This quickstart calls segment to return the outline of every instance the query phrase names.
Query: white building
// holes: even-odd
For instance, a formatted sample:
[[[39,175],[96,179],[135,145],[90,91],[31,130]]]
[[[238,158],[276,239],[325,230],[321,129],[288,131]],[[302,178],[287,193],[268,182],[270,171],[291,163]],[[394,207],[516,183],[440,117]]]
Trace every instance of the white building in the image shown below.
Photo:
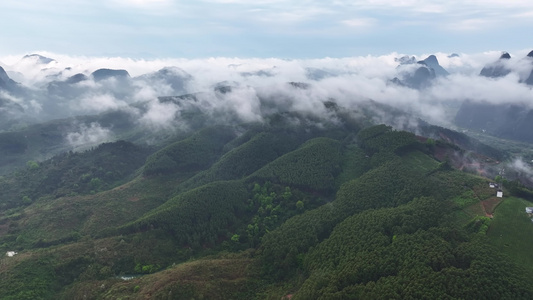
[[[8,257],[12,257],[16,255],[18,253],[14,251],[7,251],[6,254]]]

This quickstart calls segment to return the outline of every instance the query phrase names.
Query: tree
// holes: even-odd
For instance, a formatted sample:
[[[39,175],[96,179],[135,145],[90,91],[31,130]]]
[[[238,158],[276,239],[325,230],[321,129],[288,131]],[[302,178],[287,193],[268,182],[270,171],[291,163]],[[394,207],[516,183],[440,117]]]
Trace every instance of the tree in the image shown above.
[[[296,202],[296,208],[300,211],[302,211],[304,209],[304,205],[303,201],[300,200]]]
[[[292,196],[292,193],[290,187],[285,187],[285,190],[283,194],[282,193],[282,197],[285,201],[289,201]]]
[[[93,177],[89,183],[90,188],[95,191],[98,191],[101,187],[103,183],[102,180],[97,177],[94,178]]]
[[[39,164],[37,162],[30,160],[31,161],[27,161],[26,166],[31,170],[35,170],[39,168]]]
[[[231,238],[232,242],[238,243],[240,238],[241,237],[237,234],[234,234]]]
[[[22,201],[24,205],[25,204],[28,205],[32,203],[32,201],[30,197],[26,196],[22,197]]]

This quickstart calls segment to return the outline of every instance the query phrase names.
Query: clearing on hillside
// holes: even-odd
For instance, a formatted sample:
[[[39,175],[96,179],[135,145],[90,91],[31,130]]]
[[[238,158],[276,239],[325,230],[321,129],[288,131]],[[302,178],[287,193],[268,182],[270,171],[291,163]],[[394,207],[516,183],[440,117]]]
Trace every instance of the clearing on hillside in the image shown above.
[[[528,215],[525,211],[525,207],[533,206],[533,203],[523,199],[514,197],[510,197],[503,200],[497,207],[495,211],[494,216],[487,234],[491,241],[501,252],[506,254],[518,264],[525,267],[533,274],[533,257],[531,254],[533,247],[533,223]]]

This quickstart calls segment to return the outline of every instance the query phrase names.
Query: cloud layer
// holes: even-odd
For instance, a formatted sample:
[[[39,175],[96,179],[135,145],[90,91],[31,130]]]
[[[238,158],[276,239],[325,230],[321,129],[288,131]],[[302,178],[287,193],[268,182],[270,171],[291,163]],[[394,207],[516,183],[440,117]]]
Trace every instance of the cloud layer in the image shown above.
[[[356,115],[371,109],[376,123],[386,123],[400,129],[416,126],[417,117],[433,124],[454,128],[454,117],[464,101],[498,104],[518,104],[523,110],[532,109],[533,88],[524,82],[533,73],[533,57],[526,57],[528,50],[511,53],[512,58],[498,62],[511,72],[505,76],[496,78],[480,76],[482,68],[499,60],[501,53],[496,51],[470,54],[435,53],[440,64],[450,75],[435,76],[419,88],[413,88],[407,81],[423,66],[415,62],[425,59],[428,55],[407,56],[397,53],[379,56],[290,60],[273,58],[263,59],[226,58],[137,60],[119,57],[77,57],[45,52],[21,59],[21,55],[0,57],[7,74],[20,83],[10,88],[2,88],[0,92],[0,131],[20,127],[28,123],[68,117],[100,114],[100,118],[78,117],[64,134],[66,145],[75,150],[82,150],[114,139],[137,125],[139,131],[151,132],[145,142],[151,143],[171,132],[186,131],[206,120],[214,124],[234,124],[238,122],[264,122],[273,114],[280,112],[294,112],[310,116],[318,127],[324,122],[337,122],[337,116],[325,107],[325,101],[332,101]],[[515,160],[507,166],[528,180],[533,180],[531,168],[521,160]],[[409,113],[391,118],[390,108]],[[92,76],[98,69],[98,79]],[[382,110],[383,105],[389,107],[388,111]],[[201,121],[198,115],[208,116]]]
[[[12,101],[25,108],[25,112],[34,119],[47,119],[104,112],[111,110],[125,110],[138,117],[140,123],[156,128],[166,128],[182,110],[193,106],[207,114],[236,116],[243,121],[262,121],[264,112],[259,99],[272,99],[278,107],[320,115],[323,102],[331,98],[346,108],[354,108],[364,101],[370,100],[406,111],[435,124],[451,126],[456,111],[464,100],[498,103],[516,103],[531,106],[532,87],[523,83],[533,69],[533,59],[525,58],[528,50],[512,53],[513,59],[504,62],[512,72],[503,78],[490,78],[479,76],[480,69],[499,58],[500,52],[452,55],[441,53],[436,54],[441,65],[450,72],[450,76],[438,77],[423,89],[415,89],[393,83],[393,79],[414,71],[419,65],[398,66],[401,54],[396,53],[380,56],[374,56],[301,60],[220,58],[194,59],[136,60],[118,57],[75,57],[44,52],[39,54],[55,59],[45,63],[35,57],[6,56],[0,58],[10,76],[18,80],[25,89],[25,93],[18,95],[4,93],[4,98]],[[126,70],[130,77],[111,76],[97,81],[92,79],[92,72],[102,68]],[[161,103],[156,97],[178,95],[195,94],[195,102]],[[217,86],[232,86],[231,92],[225,94],[215,90]],[[306,88],[296,88],[288,82],[301,82],[307,84]],[[426,54],[414,57],[414,61],[426,58]],[[134,103],[145,103],[140,106]]]

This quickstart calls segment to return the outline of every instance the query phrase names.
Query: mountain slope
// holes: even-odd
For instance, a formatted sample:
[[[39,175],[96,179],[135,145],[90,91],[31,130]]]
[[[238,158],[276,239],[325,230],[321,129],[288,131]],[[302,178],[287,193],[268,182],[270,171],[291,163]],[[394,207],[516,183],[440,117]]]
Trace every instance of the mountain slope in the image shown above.
[[[504,52],[497,61],[494,62],[487,65],[480,71],[480,75],[486,77],[494,78],[503,77],[510,73],[512,71],[506,66],[506,62],[511,59],[511,57],[508,52]]]
[[[326,138],[317,138],[308,141],[299,148],[273,161],[269,164],[255,172],[251,175],[249,180],[254,181],[270,181],[280,184],[306,188],[312,187],[317,190],[331,190],[334,188],[335,178],[340,172],[341,155],[341,144],[337,141]]]
[[[455,124],[462,127],[480,131],[485,131],[490,134],[498,137],[520,141],[529,142],[533,142],[533,135],[529,129],[533,124],[533,110],[518,104],[493,104],[486,102],[481,102],[465,101],[461,106],[455,118]]]
[[[147,158],[148,152],[126,142],[105,144],[93,150],[39,163],[33,178],[32,165],[19,175],[33,184],[36,179],[72,171],[75,175],[43,185],[36,191],[50,194],[0,212],[0,251],[18,251],[14,257],[2,257],[0,291],[1,299],[77,299],[103,299],[161,297],[176,299],[193,297],[232,298],[280,298],[290,294],[296,299],[363,297],[368,298],[434,298],[441,294],[451,298],[490,297],[528,299],[533,295],[525,271],[491,250],[487,231],[491,220],[471,211],[470,207],[493,197],[494,190],[488,188],[488,179],[454,170],[447,161],[437,161],[438,152],[447,146],[454,151],[459,147],[448,142],[431,143],[409,132],[397,131],[383,124],[353,132],[342,125],[310,128],[306,123],[281,122],[280,116],[274,126],[207,127],[174,139]],[[124,168],[122,185],[113,185],[82,195],[65,196],[58,191],[73,186],[71,180],[85,176],[84,164],[93,165],[91,178]],[[126,282],[116,276],[130,274],[137,277]]]

